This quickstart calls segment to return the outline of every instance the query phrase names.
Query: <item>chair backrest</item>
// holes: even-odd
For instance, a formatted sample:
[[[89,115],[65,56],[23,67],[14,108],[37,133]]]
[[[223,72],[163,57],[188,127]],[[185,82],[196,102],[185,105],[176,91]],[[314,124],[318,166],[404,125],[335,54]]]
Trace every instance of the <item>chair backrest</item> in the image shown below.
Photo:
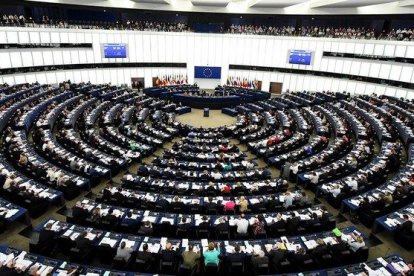
[[[211,273],[217,272],[218,271],[218,267],[217,264],[213,263],[207,263],[205,266],[205,271]]]

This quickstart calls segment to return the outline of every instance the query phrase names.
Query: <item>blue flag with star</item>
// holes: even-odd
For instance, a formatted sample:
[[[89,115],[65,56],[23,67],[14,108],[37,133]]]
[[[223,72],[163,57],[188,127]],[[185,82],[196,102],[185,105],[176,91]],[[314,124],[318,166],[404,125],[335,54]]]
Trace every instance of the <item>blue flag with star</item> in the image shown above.
[[[195,66],[195,73],[194,78],[214,79],[221,79],[221,67],[213,67],[199,66]]]

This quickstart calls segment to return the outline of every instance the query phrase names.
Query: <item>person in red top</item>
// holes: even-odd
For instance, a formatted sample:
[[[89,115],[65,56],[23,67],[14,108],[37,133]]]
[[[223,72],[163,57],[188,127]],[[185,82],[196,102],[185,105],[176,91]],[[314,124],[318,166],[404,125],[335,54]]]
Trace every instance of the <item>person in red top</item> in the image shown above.
[[[342,138],[343,142],[347,143],[345,144],[349,143],[349,138],[345,135],[343,135]]]
[[[222,194],[230,194],[231,190],[231,188],[227,183],[222,189],[222,191],[221,189]]]
[[[271,138],[270,137],[267,141],[267,145],[270,146],[273,144],[273,139]]]
[[[224,144],[220,146],[220,151],[223,152],[227,152],[228,150],[228,146],[225,144]]]
[[[273,143],[275,144],[279,143],[281,139],[279,135],[276,135],[273,139]]]
[[[225,211],[230,211],[234,210],[236,203],[235,205],[234,198],[231,198],[224,206],[224,211],[227,212]]]
[[[283,131],[283,132],[285,136],[291,136],[291,133],[290,128],[289,130],[288,128]]]

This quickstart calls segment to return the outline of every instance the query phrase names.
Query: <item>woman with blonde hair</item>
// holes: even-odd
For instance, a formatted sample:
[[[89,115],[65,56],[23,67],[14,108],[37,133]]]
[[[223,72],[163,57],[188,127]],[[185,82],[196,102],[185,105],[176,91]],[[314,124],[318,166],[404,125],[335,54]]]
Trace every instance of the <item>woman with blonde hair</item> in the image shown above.
[[[203,254],[205,262],[205,265],[210,264],[214,264],[218,266],[219,264],[219,257],[220,253],[219,246],[220,248],[220,243],[217,243],[217,250],[215,244],[212,242],[211,241],[208,245],[208,250],[206,250]]]
[[[248,209],[248,203],[244,196],[241,196],[239,200],[239,211],[242,213],[246,212]]]

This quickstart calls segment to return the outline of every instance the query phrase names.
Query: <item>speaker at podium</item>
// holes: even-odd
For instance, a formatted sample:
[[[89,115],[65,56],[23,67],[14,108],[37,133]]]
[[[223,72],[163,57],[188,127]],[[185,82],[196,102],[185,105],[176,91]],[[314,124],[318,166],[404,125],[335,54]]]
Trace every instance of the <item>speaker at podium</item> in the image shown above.
[[[204,108],[204,117],[209,117],[209,108]]]

